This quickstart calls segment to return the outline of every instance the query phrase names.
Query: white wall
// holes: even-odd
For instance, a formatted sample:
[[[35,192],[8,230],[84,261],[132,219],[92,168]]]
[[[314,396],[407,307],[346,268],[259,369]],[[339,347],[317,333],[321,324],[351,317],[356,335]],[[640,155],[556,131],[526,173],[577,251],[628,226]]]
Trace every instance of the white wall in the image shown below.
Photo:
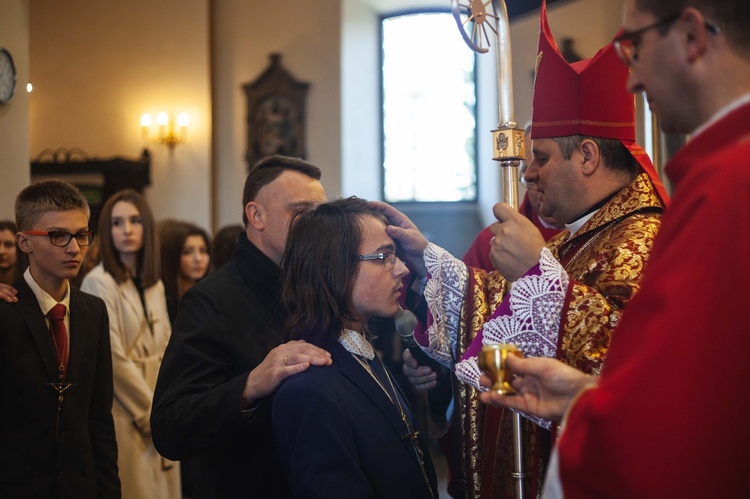
[[[170,217],[189,219],[211,229],[241,220],[241,189],[248,169],[245,161],[247,125],[243,85],[253,80],[266,69],[270,52],[281,53],[283,65],[298,79],[310,83],[307,111],[307,157],[323,169],[323,184],[331,197],[341,194],[341,0],[262,3],[243,0],[135,0],[124,3],[77,0],[35,0],[31,6],[32,77],[36,85],[31,104],[31,156],[46,148],[79,147],[100,158],[115,155],[138,156],[142,146],[139,118],[143,112],[187,112],[191,119],[187,143],[176,148],[171,155],[163,146],[150,146],[153,155],[152,186],[146,193],[157,218]]]
[[[26,84],[29,80],[29,34],[28,30],[29,0],[0,0],[0,47],[7,49],[14,61],[17,77],[15,94],[9,103],[0,106],[0,180],[0,219],[14,220],[14,204],[16,195],[29,183],[29,95],[26,91]]]
[[[0,158],[5,179],[0,202],[6,211],[13,205],[11,199],[28,181],[27,161],[45,148],[80,147],[97,156],[139,155],[142,144],[138,121],[143,111],[186,111],[192,116],[188,140],[170,156],[165,148],[153,146],[153,185],[146,193],[158,217],[188,218],[210,228],[241,220],[241,191],[246,173],[246,110],[242,85],[253,80],[266,69],[270,52],[282,53],[282,64],[298,79],[310,83],[307,114],[307,157],[323,169],[323,183],[329,197],[354,194],[368,198],[380,197],[380,160],[378,12],[386,7],[404,9],[418,5],[445,8],[450,4],[443,0],[334,0],[270,2],[239,0],[135,0],[125,3],[78,0],[0,0],[4,8],[0,23],[0,45],[12,47],[22,81],[31,77],[36,89],[30,96],[22,93],[0,111]],[[572,35],[578,51],[588,58],[614,35],[620,23],[621,0],[577,0],[550,6],[550,22],[557,39]],[[479,206],[485,221],[491,221],[491,205],[501,197],[497,164],[491,160],[490,131],[497,124],[493,52],[479,56]],[[513,53],[516,121],[521,125],[530,117],[531,81],[537,42],[539,14],[535,12],[513,23],[511,30]],[[216,181],[215,196],[211,192],[212,177]]]
[[[341,189],[341,0],[250,2],[243,0],[221,0],[212,3],[214,83],[214,140],[217,181],[217,210],[219,225],[241,222],[242,206],[242,188],[248,169],[245,159],[247,137],[246,102],[242,86],[256,79],[268,66],[270,53],[282,54],[282,64],[296,79],[310,84],[307,105],[307,159],[320,167],[323,172],[322,182],[329,197],[340,196]]]
[[[344,139],[343,144],[343,190],[345,195],[354,194],[369,198],[380,198],[380,150],[378,40],[378,14],[413,8],[449,8],[449,2],[422,0],[404,0],[396,3],[371,0],[344,0],[344,12],[342,90]],[[491,207],[502,198],[501,178],[497,162],[492,161],[491,130],[497,128],[498,120],[496,72],[497,62],[494,45],[489,53],[478,55],[477,70],[479,154],[478,175],[478,208],[486,225],[493,221]],[[567,37],[574,37],[576,50],[584,57],[591,57],[617,33],[621,17],[621,2],[617,0],[578,0],[551,5],[548,10],[550,24],[557,41]],[[515,119],[522,127],[531,117],[532,80],[538,40],[539,14],[538,9],[511,23]],[[455,43],[464,43],[457,29]]]
[[[30,101],[31,138],[30,147],[32,158],[45,149],[80,147],[91,155],[104,158],[118,155],[136,158],[144,145],[139,122],[144,112],[187,112],[191,119],[187,143],[176,147],[171,155],[165,146],[149,145],[153,154],[151,175],[152,185],[145,192],[156,218],[175,217],[193,221],[210,229],[210,137],[211,129],[208,0],[132,0],[128,2],[93,2],[86,0],[33,0],[30,9],[31,76],[34,88]]]
[[[381,129],[380,116],[380,79],[378,68],[380,54],[378,13],[369,5],[356,0],[344,0],[343,4],[341,101],[342,105],[342,194],[346,196],[355,195],[367,199],[382,199],[381,149],[380,144]]]

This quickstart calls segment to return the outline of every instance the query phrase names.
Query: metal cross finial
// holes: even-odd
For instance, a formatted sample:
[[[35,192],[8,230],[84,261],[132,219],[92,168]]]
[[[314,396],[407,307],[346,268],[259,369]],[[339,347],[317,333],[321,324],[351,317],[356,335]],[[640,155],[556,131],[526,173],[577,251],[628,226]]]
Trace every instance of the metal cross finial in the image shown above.
[[[451,0],[451,10],[456,21],[462,36],[469,47],[476,52],[481,53],[487,53],[491,44],[488,29],[494,33],[493,37],[497,36],[497,31],[493,25],[487,22],[488,18],[498,21],[498,16],[493,13],[488,13],[486,7],[493,1],[472,0],[468,0],[468,3],[461,3],[460,0]],[[471,34],[467,30],[467,25],[471,25]]]

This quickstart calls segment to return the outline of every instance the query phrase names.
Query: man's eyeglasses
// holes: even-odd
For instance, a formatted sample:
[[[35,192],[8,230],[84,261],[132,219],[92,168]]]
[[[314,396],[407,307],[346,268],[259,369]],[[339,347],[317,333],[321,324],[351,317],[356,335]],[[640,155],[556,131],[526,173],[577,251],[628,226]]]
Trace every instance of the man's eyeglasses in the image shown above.
[[[92,243],[94,236],[94,231],[83,231],[75,234],[65,231],[48,231],[28,230],[21,233],[29,235],[48,236],[52,245],[59,247],[64,247],[68,245],[73,238],[75,238],[79,246],[87,246]]]
[[[614,39],[614,46],[620,58],[625,65],[629,67],[635,64],[638,60],[638,54],[637,49],[640,41],[640,37],[646,32],[654,29],[667,28],[677,21],[682,16],[682,12],[667,17],[652,24],[633,31],[623,33]],[[708,31],[714,34],[720,34],[720,28],[714,24],[705,21],[705,26]]]
[[[395,266],[398,260],[398,258],[395,253],[377,253],[371,254],[358,255],[358,261],[377,261],[382,262],[382,264],[387,271],[392,270]]]

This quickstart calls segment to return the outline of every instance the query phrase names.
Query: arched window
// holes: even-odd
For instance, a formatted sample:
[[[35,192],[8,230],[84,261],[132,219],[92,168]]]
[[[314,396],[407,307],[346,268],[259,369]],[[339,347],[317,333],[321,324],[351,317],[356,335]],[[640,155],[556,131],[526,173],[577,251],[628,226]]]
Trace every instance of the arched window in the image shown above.
[[[476,94],[475,55],[461,39],[453,17],[449,12],[420,12],[383,17],[381,21],[382,59],[382,110],[383,198],[388,202],[408,202],[475,201],[477,196]]]

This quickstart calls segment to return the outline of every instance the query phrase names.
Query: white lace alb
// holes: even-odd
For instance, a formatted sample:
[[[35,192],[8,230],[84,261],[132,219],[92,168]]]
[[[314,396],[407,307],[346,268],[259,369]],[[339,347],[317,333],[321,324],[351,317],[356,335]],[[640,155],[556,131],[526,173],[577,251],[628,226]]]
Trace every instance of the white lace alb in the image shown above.
[[[478,337],[483,344],[511,343],[517,345],[526,357],[555,357],[562,311],[570,279],[561,264],[555,259],[547,248],[542,248],[539,264],[541,275],[526,275],[514,283],[500,308],[501,313],[485,323]],[[479,378],[482,374],[475,355],[456,363],[455,374],[459,380],[480,390],[487,390],[479,385]],[[550,428],[550,421],[523,414],[526,418],[543,427]]]

